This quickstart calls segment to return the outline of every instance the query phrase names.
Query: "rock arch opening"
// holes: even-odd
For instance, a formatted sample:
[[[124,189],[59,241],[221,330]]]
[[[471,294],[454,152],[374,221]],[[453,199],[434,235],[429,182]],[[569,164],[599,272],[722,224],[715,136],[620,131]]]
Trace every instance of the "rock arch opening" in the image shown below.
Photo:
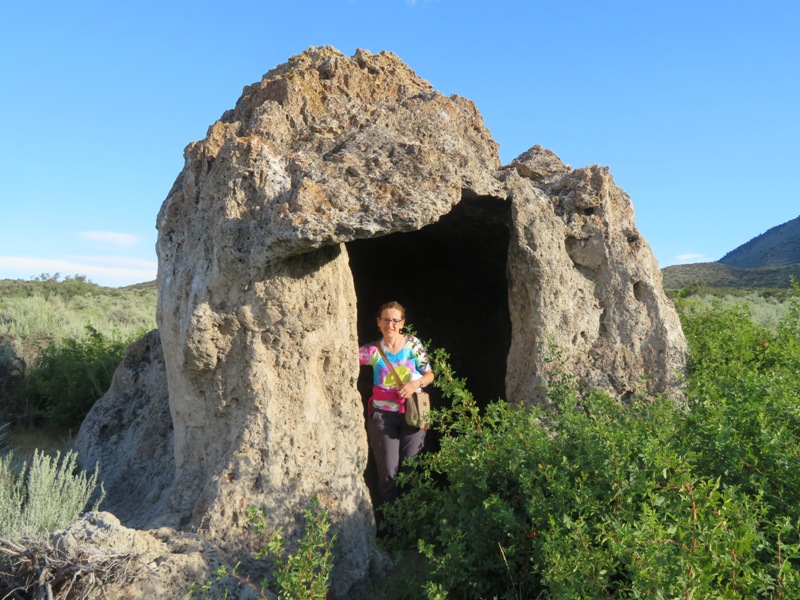
[[[416,231],[348,242],[347,246],[357,299],[358,336],[360,344],[379,336],[375,320],[377,308],[385,301],[394,299],[407,307],[407,322],[422,339],[447,350],[456,373],[467,378],[468,387],[481,405],[505,395],[506,362],[511,341],[511,326],[508,303],[508,283],[506,270],[509,241],[510,206],[508,201],[484,197],[466,197],[437,222]],[[358,386],[364,395],[369,393],[369,374],[362,373]]]

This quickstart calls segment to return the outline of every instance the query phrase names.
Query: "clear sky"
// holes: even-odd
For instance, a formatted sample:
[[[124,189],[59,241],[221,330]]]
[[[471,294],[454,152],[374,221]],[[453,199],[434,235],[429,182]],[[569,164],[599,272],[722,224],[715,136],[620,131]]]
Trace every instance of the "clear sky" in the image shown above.
[[[394,0],[112,1],[0,0],[0,278],[30,279],[41,274],[82,275],[101,285],[122,286],[156,278],[156,215],[183,163],[183,147],[204,137],[208,127],[234,105],[243,87],[310,46],[332,45],[350,57],[357,48],[392,51],[440,92],[465,96],[476,103],[498,144],[504,165],[536,143],[550,149],[571,167],[605,164],[633,201],[638,226],[662,266],[715,260],[768,229],[800,216],[800,3],[795,0],[548,1]]]

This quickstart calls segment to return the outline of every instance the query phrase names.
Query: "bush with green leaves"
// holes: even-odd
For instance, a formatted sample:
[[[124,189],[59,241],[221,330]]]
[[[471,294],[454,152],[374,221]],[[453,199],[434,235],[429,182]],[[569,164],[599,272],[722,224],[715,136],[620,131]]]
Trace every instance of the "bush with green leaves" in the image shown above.
[[[54,276],[43,275],[35,281],[0,280],[0,337],[4,334],[13,338],[14,353],[27,365],[34,364],[41,349],[51,342],[57,342],[66,338],[82,338],[87,322],[104,335],[116,335],[126,338],[142,330],[149,331],[156,327],[155,311],[157,300],[157,291],[154,283],[124,288],[106,288],[90,283],[83,276],[68,277],[61,281]]]
[[[213,581],[193,585],[190,592],[208,599],[221,597],[228,598],[233,589],[247,589],[258,598],[268,598],[268,590],[276,589],[279,598],[286,600],[317,600],[326,598],[333,564],[333,546],[336,535],[330,535],[330,523],[327,510],[322,509],[317,498],[313,498],[310,507],[304,511],[305,532],[298,540],[293,552],[288,551],[287,542],[280,528],[271,531],[267,523],[267,513],[252,506],[248,508],[247,523],[251,525],[256,534],[263,538],[266,543],[255,553],[255,558],[267,559],[273,566],[271,578],[265,578],[258,585],[240,572],[240,563],[233,568],[223,565],[217,570]]]
[[[98,495],[97,470],[91,475],[77,469],[77,455],[71,451],[62,456],[59,452],[53,457],[37,450],[29,463],[25,462],[18,469],[12,452],[0,454],[0,536],[14,540],[23,537],[33,537],[65,527],[77,519],[93,499],[91,510],[96,510],[104,496],[101,485]]]
[[[67,338],[59,342],[52,342],[42,349],[38,359],[27,374],[21,391],[16,400],[16,410],[29,421],[40,416],[46,424],[76,430],[97,399],[105,393],[110,385],[113,374],[123,357],[126,347],[145,332],[140,331],[130,337],[124,338],[108,336],[87,324],[83,338]]]
[[[432,352],[436,381],[453,406],[435,415],[435,426],[441,434],[440,451],[419,455],[404,483],[409,490],[394,504],[384,508],[388,526],[399,534],[388,544],[406,549],[416,547],[431,566],[426,576],[409,586],[408,598],[676,598],[800,598],[800,346],[800,319],[796,289],[793,304],[775,331],[755,326],[744,309],[714,306],[682,317],[692,351],[686,405],[663,398],[637,397],[625,407],[600,392],[580,390],[556,370],[548,389],[551,408],[512,406],[500,400],[479,411],[464,382],[453,375],[443,351]]]
[[[800,294],[796,293],[787,312],[774,331],[753,324],[746,306],[730,307],[715,306],[683,319],[685,332],[692,348],[688,394],[693,400],[692,410],[688,417],[686,443],[706,472],[742,489],[749,494],[764,493],[772,514],[789,516],[794,522],[800,519],[800,453],[797,435],[800,426]]]

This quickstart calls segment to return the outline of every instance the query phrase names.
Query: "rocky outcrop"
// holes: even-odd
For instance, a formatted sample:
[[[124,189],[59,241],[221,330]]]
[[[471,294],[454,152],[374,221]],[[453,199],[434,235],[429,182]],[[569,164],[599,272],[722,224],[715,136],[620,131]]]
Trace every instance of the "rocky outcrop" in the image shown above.
[[[6,396],[11,395],[14,391],[22,382],[24,378],[26,366],[24,359],[20,356],[15,339],[11,336],[4,334],[0,334],[0,401]]]
[[[558,367],[587,385],[608,390],[623,399],[638,391],[664,392],[677,395],[687,347],[676,312],[664,296],[661,275],[651,249],[635,226],[633,206],[627,194],[616,186],[608,168],[595,166],[578,169],[567,168],[553,153],[536,146],[512,162],[505,178],[512,196],[512,240],[509,257],[511,319],[519,332],[510,347],[506,391],[509,398],[545,398],[541,379],[547,373],[543,366],[556,358]]]
[[[347,595],[350,586],[365,577],[375,554],[373,510],[364,480],[367,452],[360,398],[356,390],[356,295],[344,241],[423,228],[457,205],[466,186],[479,195],[497,193],[502,187],[493,175],[500,166],[495,144],[471,101],[441,96],[392,54],[359,52],[351,59],[324,47],[308,51],[266,74],[261,82],[246,88],[236,107],[210,128],[207,138],[186,148],[186,165],[158,215],[159,295],[158,321],[164,347],[175,438],[176,479],[188,524],[230,549],[239,548],[244,511],[250,503],[266,506],[275,523],[291,523],[315,495],[331,511],[338,530],[334,594]]]
[[[94,573],[101,584],[90,597],[107,600],[129,600],[133,598],[188,600],[194,596],[188,593],[191,585],[216,582],[212,572],[224,562],[218,549],[196,534],[175,531],[169,528],[140,531],[123,526],[115,516],[108,512],[90,512],[64,530],[53,535],[51,542],[58,550],[84,568],[73,568],[71,575],[80,585],[81,577],[91,578]],[[225,595],[224,586],[219,585],[220,597],[238,598],[236,595]],[[48,573],[42,573],[42,579],[46,580]]]
[[[377,559],[372,505],[364,477],[368,457],[356,361],[357,343],[375,337],[374,310],[380,302],[394,298],[408,305],[415,330],[447,348],[479,398],[542,402],[548,352],[558,351],[564,370],[623,399],[645,382],[653,392],[676,393],[675,375],[684,365],[685,344],[675,312],[663,294],[658,268],[647,244],[635,227],[631,202],[604,167],[570,168],[551,152],[535,147],[502,169],[495,144],[472,101],[436,92],[392,54],[358,51],[351,59],[330,48],[311,48],[245,89],[235,108],[210,127],[207,137],[186,147],[184,166],[158,215],[159,296],[158,315],[172,433],[160,429],[164,442],[153,465],[172,469],[172,480],[160,479],[149,497],[144,473],[128,478],[132,497],[146,501],[139,512],[119,501],[122,521],[140,527],[167,526],[199,532],[233,558],[253,550],[252,539],[244,533],[244,514],[250,504],[267,507],[271,525],[282,526],[291,539],[299,534],[298,516],[314,496],[330,513],[337,535],[332,597],[356,597]],[[117,390],[94,410],[108,413],[130,403],[121,418],[131,435],[113,429],[109,418],[94,416],[85,429],[86,444],[105,472],[138,472],[137,462],[124,452],[157,425],[134,425],[140,413],[167,422],[155,374],[116,388],[136,396],[132,401]]]
[[[104,509],[122,517],[128,527],[158,526],[163,523],[175,523],[176,519],[170,517],[170,499],[175,471],[173,429],[169,406],[164,358],[158,331],[151,331],[129,347],[120,365],[115,371],[109,391],[98,400],[84,421],[75,440],[75,446],[83,466],[92,470],[97,466],[106,491]]]

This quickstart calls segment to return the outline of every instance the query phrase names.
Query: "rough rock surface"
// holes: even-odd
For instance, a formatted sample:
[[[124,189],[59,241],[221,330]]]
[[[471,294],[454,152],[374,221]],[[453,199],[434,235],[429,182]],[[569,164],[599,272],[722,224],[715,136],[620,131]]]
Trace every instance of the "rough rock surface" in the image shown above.
[[[92,410],[83,422],[75,441],[75,446],[82,467],[92,470],[97,466],[106,491],[103,508],[121,517],[127,527],[151,527],[170,521],[169,502],[175,471],[172,422],[169,409],[165,366],[159,331],[153,330],[128,347],[122,362],[115,372],[108,392],[96,402]]]
[[[14,337],[4,334],[0,334],[0,400],[4,395],[9,394],[22,382],[25,374],[26,365],[24,360],[18,353]]]
[[[265,505],[276,523],[292,523],[314,495],[330,510],[338,531],[334,594],[343,596],[367,574],[375,555],[372,507],[364,479],[367,454],[360,397],[357,392],[356,296],[343,241],[420,228],[438,219],[460,200],[464,187],[484,196],[502,188],[493,175],[500,166],[495,145],[472,101],[441,96],[392,54],[373,55],[360,51],[350,59],[329,48],[313,49],[266,74],[261,82],[246,88],[235,109],[210,128],[207,138],[186,148],[186,165],[158,215],[159,295],[158,321],[164,347],[171,408],[175,430],[176,489],[184,501],[187,523],[232,550],[240,545],[243,516],[249,503]]]
[[[536,146],[512,162],[506,178],[512,198],[512,239],[509,256],[511,318],[517,329],[508,356],[507,397],[543,399],[541,380],[551,344],[559,350],[559,366],[590,386],[606,389],[623,399],[637,391],[677,393],[687,350],[677,313],[663,294],[661,274],[651,250],[635,226],[633,208],[629,196],[615,184],[608,168],[596,166],[574,169],[565,166],[552,152]]]
[[[410,299],[420,312],[440,301],[444,317],[434,319],[440,338],[467,347],[478,338],[500,357],[501,394],[514,401],[541,402],[547,344],[558,347],[565,368],[589,384],[601,386],[622,398],[638,388],[644,375],[651,391],[675,393],[686,350],[677,316],[662,291],[659,270],[647,244],[635,227],[631,202],[604,167],[571,169],[549,151],[536,146],[502,169],[496,146],[472,102],[456,96],[445,98],[392,54],[358,51],[351,59],[330,48],[312,48],[266,74],[260,82],[246,87],[235,108],[210,127],[206,138],[185,148],[185,164],[158,215],[159,297],[158,314],[174,445],[174,480],[159,482],[154,496],[148,496],[145,471],[127,481],[152,508],[120,516],[140,526],[168,525],[198,532],[234,557],[254,549],[242,521],[248,505],[266,506],[273,525],[284,527],[290,539],[300,533],[297,518],[315,495],[329,511],[338,535],[331,597],[357,597],[377,560],[372,506],[363,474],[368,460],[362,401],[357,390],[356,350],[365,335],[373,335],[376,299]],[[129,451],[139,432],[124,441],[86,442],[106,472],[136,469]],[[142,403],[151,396],[150,421],[163,420],[163,395],[134,380],[124,387]],[[127,401],[118,390],[93,412],[111,410]],[[97,422],[85,435],[98,440],[107,418],[92,416]],[[170,464],[164,457],[153,463],[152,472]],[[446,245],[450,235],[461,245]],[[137,421],[131,409],[125,422]]]
[[[124,569],[133,577],[121,584],[104,583],[101,593],[97,593],[95,597],[107,600],[158,599],[187,600],[192,597],[188,592],[192,583],[205,583],[213,580],[212,571],[224,562],[218,549],[198,535],[165,528],[143,531],[124,527],[114,515],[108,512],[90,512],[64,530],[53,535],[51,543],[70,556],[91,557],[83,560],[90,564],[105,557],[113,558],[107,562],[118,562],[117,570]]]

